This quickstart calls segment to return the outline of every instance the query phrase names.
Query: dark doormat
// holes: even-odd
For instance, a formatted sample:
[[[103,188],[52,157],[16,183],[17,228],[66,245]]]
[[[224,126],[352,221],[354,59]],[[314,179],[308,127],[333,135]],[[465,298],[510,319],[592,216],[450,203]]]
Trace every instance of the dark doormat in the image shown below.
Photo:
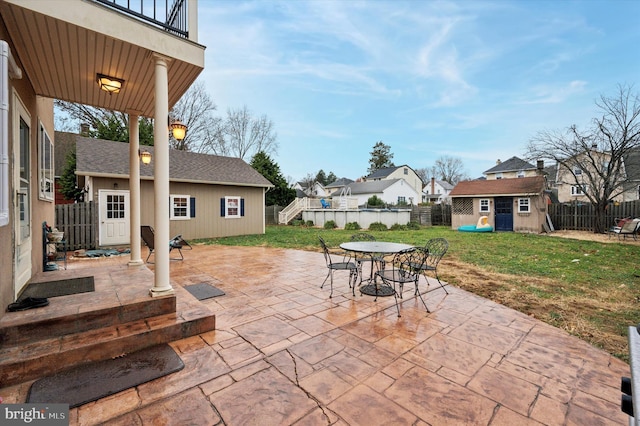
[[[209,284],[205,283],[198,284],[190,285],[183,287],[188,291],[195,297],[199,300],[207,299],[223,295],[225,295],[225,292]]]
[[[60,403],[69,404],[70,408],[76,407],[136,386],[180,370],[184,368],[184,364],[180,358],[168,344],[163,344],[141,350],[118,358],[81,365],[38,380],[31,385],[26,403]]]

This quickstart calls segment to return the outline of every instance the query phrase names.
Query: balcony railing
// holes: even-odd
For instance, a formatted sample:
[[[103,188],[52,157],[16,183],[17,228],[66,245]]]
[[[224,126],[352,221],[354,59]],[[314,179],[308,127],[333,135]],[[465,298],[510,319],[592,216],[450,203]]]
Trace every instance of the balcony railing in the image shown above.
[[[189,38],[188,27],[187,0],[92,0],[136,18],[152,24],[169,32],[185,38]]]

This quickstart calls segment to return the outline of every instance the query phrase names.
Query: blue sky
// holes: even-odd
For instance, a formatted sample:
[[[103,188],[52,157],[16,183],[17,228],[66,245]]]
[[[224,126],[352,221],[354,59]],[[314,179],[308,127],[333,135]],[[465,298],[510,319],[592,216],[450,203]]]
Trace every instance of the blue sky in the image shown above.
[[[285,176],[297,180],[320,169],[353,179],[366,175],[372,147],[379,140],[390,146],[395,164],[430,168],[440,156],[460,157],[470,178],[479,177],[499,159],[505,160],[513,156],[525,157],[527,143],[538,131],[585,125],[598,114],[594,102],[602,94],[614,95],[618,84],[630,84],[640,92],[640,2],[628,0],[542,1],[381,1],[293,0],[283,1],[200,0],[199,5],[199,42],[207,47],[202,78],[220,114],[245,105],[256,115],[265,114],[274,122],[280,147],[274,158]]]

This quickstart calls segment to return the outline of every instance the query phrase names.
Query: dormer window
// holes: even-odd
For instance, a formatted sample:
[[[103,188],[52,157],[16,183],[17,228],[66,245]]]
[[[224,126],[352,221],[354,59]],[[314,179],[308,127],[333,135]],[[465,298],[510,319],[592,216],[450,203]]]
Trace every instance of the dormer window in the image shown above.
[[[525,177],[525,173],[524,170],[519,170],[517,173],[517,177],[520,178],[521,178]]]
[[[499,172],[495,174],[495,178],[498,179],[502,179],[503,177],[503,176],[502,172]]]

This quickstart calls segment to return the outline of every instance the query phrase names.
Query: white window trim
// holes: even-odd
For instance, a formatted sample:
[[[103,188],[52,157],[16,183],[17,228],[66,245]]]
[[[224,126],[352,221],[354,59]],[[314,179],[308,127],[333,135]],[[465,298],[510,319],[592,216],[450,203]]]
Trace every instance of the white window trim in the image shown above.
[[[518,213],[531,213],[531,202],[530,198],[519,198],[518,201]],[[523,207],[526,207],[526,210],[523,210]],[[523,202],[526,201],[524,205]]]
[[[571,188],[571,195],[574,196],[581,196],[585,195],[587,189],[585,184],[581,184],[579,185],[572,185]],[[576,191],[580,188],[581,192]]]
[[[497,172],[495,175],[495,179],[503,179],[503,173],[501,172]]]
[[[239,196],[225,196],[225,218],[230,218],[234,219],[237,218],[241,218],[241,197]],[[229,214],[230,208],[236,208],[237,210],[237,214]],[[237,200],[237,203],[235,207],[230,206],[230,200]]]
[[[41,122],[39,122],[39,148],[38,153],[39,195],[39,199],[53,202],[55,198],[54,177],[54,149],[52,141]],[[46,153],[47,145],[48,145],[49,157],[47,160]]]
[[[479,212],[482,213],[489,213],[490,211],[490,200],[488,199],[480,199],[479,202]],[[483,206],[483,201],[486,201],[486,206]]]
[[[190,203],[190,195],[171,194],[170,197],[170,220],[188,220],[191,218]],[[175,201],[177,199],[186,199],[186,216],[175,216],[175,208],[184,208],[181,206],[176,206]]]

